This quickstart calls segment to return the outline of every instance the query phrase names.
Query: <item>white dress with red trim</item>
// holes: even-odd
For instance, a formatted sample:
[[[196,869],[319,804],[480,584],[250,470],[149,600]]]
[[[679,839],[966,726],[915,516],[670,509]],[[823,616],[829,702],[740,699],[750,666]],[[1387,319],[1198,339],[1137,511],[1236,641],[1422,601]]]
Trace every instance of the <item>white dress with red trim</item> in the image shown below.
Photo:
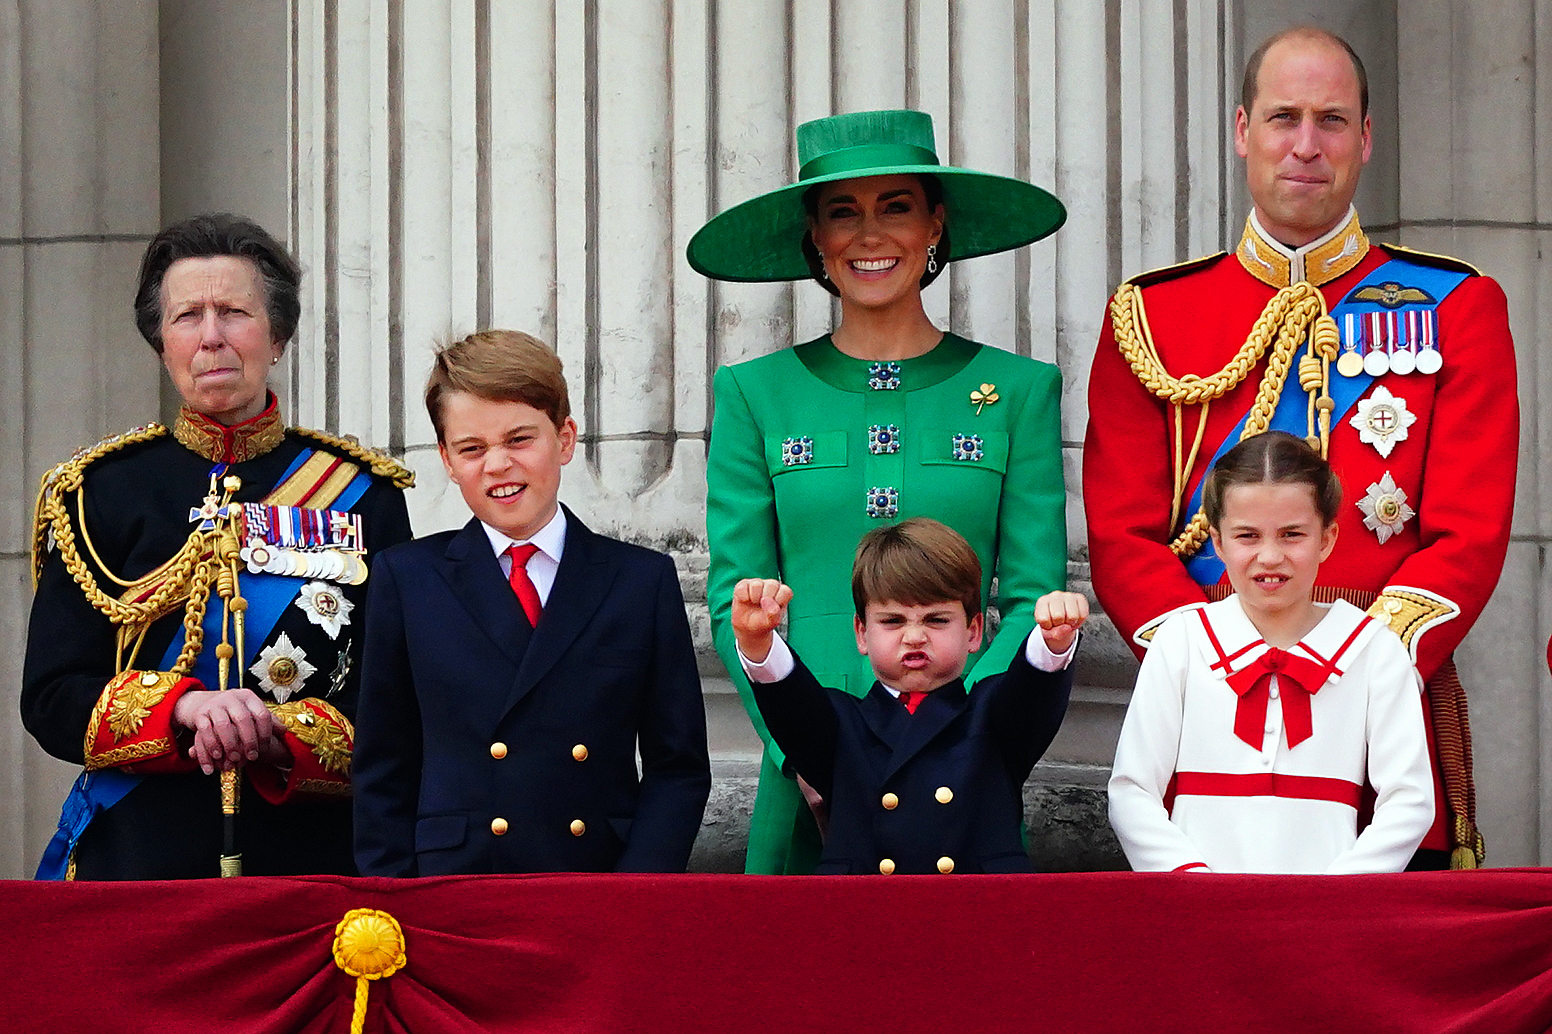
[[[1434,796],[1417,672],[1397,635],[1344,600],[1336,601],[1312,631],[1288,651],[1267,645],[1234,596],[1173,616],[1159,630],[1143,662],[1119,740],[1109,791],[1111,823],[1134,870],[1173,871],[1202,868],[1223,872],[1344,873],[1402,871],[1433,821]],[[1359,833],[1359,800],[1366,781],[1376,792],[1373,820]]]

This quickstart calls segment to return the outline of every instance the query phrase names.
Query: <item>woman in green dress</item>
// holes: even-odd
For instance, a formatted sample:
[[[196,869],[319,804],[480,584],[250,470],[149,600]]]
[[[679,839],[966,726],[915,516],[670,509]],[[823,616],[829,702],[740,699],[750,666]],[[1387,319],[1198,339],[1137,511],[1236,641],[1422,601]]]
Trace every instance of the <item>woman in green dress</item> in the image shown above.
[[[1033,625],[1033,602],[1043,592],[1065,587],[1066,546],[1060,420],[1060,375],[1055,367],[943,332],[926,316],[920,293],[950,262],[1018,247],[1054,233],[1066,217],[1060,201],[1032,184],[938,164],[930,116],[909,110],[835,115],[797,129],[799,181],[730,209],[713,219],[690,240],[690,266],[714,279],[749,282],[813,279],[840,299],[841,321],[830,335],[717,371],[708,467],[709,600],[715,644],[765,745],[746,863],[751,873],[810,872],[821,846],[809,803],[763,725],[737,659],[729,619],[732,588],[743,577],[779,577],[794,588],[788,641],[822,683],[862,696],[872,684],[868,661],[856,652],[849,570],[857,542],[868,529],[911,516],[936,517],[964,535],[983,562],[983,602],[995,602],[1001,612],[1001,632],[972,659],[965,682],[1003,670]]]

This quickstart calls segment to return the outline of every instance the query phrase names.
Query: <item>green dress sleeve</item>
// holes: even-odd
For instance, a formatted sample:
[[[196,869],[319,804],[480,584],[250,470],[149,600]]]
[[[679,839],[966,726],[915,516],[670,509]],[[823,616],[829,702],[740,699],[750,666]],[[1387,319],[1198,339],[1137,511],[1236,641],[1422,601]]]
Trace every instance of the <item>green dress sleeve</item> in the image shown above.
[[[1009,456],[999,504],[997,542],[993,560],[998,580],[997,601],[1002,620],[996,639],[980,653],[965,677],[967,688],[983,677],[1005,671],[1034,625],[1034,603],[1040,596],[1065,587],[1067,548],[1060,406],[1062,377],[1054,365],[1039,363],[1010,433]]]
[[[732,590],[740,579],[750,577],[774,578],[780,576],[777,524],[774,490],[766,464],[763,436],[732,367],[721,367],[714,377],[714,415],[707,462],[707,523],[710,560],[707,593],[714,645],[772,762],[780,767],[786,761],[763,721],[738,658],[730,622]]]

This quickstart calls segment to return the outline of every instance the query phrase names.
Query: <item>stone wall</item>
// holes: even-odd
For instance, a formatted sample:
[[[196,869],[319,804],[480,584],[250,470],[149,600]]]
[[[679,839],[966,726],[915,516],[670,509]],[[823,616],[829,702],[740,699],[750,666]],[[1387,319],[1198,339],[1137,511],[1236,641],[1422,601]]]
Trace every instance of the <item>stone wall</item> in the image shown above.
[[[1552,194],[1546,180],[1552,24],[1544,0],[1497,0],[1460,11],[1445,0],[1105,0],[873,0],[598,0],[550,5],[473,0],[344,0],[324,5],[268,0],[137,0],[100,7],[75,0],[25,0],[0,8],[0,404],[6,449],[0,450],[0,673],[11,701],[1,712],[0,876],[29,872],[72,770],[43,756],[17,726],[14,703],[26,609],[28,518],[37,475],[76,446],[168,410],[171,401],[128,318],[137,253],[157,224],[211,207],[246,211],[286,234],[308,271],[303,324],[276,383],[291,418],[401,452],[421,476],[410,505],[419,532],[461,524],[466,514],[442,473],[418,395],[434,344],[488,324],[526,329],[556,344],[567,365],[585,448],[566,473],[564,496],[598,529],[673,551],[705,647],[704,453],[714,367],[821,334],[834,318],[829,298],[812,285],[716,285],[693,274],[681,257],[688,237],[711,213],[793,178],[792,127],[833,111],[906,105],[932,112],[944,161],[1032,179],[1065,200],[1070,222],[1057,236],[1017,253],[956,264],[925,299],[940,326],[1062,367],[1072,584],[1088,587],[1079,476],[1088,368],[1109,291],[1122,276],[1220,249],[1234,240],[1248,206],[1230,132],[1246,45],[1291,22],[1313,19],[1348,35],[1369,60],[1377,144],[1358,201],[1377,237],[1462,255],[1500,278],[1509,294],[1519,347],[1524,434],[1514,542],[1502,587],[1462,652],[1474,706],[1482,817],[1494,864],[1552,862],[1547,812],[1552,736],[1541,652],[1552,616],[1549,577],[1552,365],[1539,359],[1552,297],[1543,256]],[[1086,644],[1070,718],[1030,787],[1032,848],[1046,867],[1109,867],[1119,861],[1103,824],[1103,784],[1135,664],[1102,620]],[[702,649],[717,778],[696,867],[735,868],[751,800],[757,745],[713,655]]]

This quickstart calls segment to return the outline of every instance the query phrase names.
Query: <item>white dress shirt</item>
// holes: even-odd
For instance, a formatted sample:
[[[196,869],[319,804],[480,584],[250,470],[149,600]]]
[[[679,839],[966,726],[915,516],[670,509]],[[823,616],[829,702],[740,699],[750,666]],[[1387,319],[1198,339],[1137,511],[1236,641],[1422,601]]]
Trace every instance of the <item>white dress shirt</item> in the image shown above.
[[[512,558],[506,553],[510,547],[531,542],[538,549],[527,561],[525,568],[537,591],[541,604],[546,604],[554,584],[565,545],[567,526],[564,509],[557,505],[555,514],[548,523],[529,539],[515,540],[498,530],[481,522],[503,572],[510,581]]]

